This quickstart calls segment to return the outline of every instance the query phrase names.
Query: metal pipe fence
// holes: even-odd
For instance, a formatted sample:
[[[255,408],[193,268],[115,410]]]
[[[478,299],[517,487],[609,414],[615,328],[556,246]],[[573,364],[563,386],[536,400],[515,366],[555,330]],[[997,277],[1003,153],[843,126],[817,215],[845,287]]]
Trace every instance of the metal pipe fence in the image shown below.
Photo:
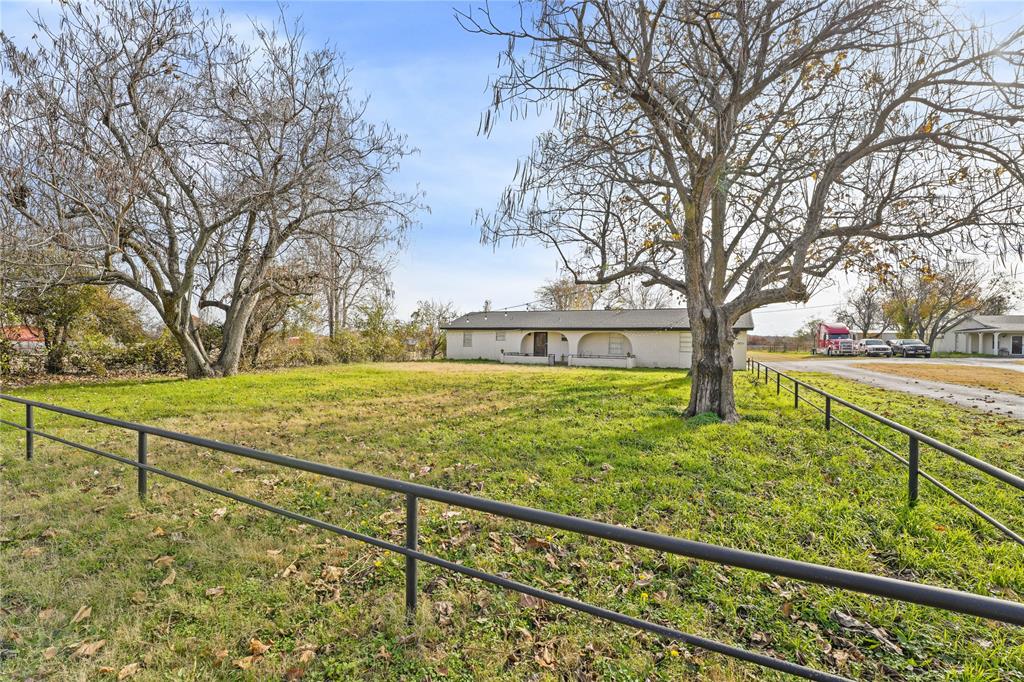
[[[33,460],[35,436],[97,455],[137,469],[139,498],[146,498],[148,474],[155,474],[305,524],[405,556],[405,599],[408,619],[412,619],[417,608],[419,561],[616,623],[650,632],[671,640],[811,680],[838,681],[848,678],[652,622],[419,551],[419,500],[427,500],[626,545],[892,599],[1024,626],[1024,604],[965,592],[644,531],[493,500],[282,455],[8,395],[0,395],[0,403],[20,404],[25,407],[25,424],[0,418],[0,423],[26,433],[26,459]],[[406,543],[399,544],[360,533],[151,465],[149,437],[164,439],[404,495],[406,506]],[[125,457],[40,430],[36,425],[37,410],[59,414],[135,432],[138,436],[135,457]]]
[[[763,376],[766,385],[770,380],[770,374],[774,372],[777,396],[784,390],[792,394],[794,398],[793,407],[798,409],[802,403],[824,414],[824,428],[829,431],[833,422],[837,423],[888,454],[905,466],[908,472],[907,487],[908,504],[912,506],[917,503],[919,495],[919,479],[923,478],[994,527],[1014,542],[1024,546],[1024,538],[965,498],[950,487],[922,469],[920,463],[920,446],[924,444],[1024,493],[1024,479],[929,436],[784,373],[759,361],[747,358],[747,367],[755,376],[758,383]],[[833,415],[833,404],[840,405],[907,437],[907,452],[905,457],[850,423]],[[807,392],[825,399],[824,408],[806,398]],[[792,388],[786,385],[783,380],[792,384]],[[801,395],[801,387],[806,395]]]

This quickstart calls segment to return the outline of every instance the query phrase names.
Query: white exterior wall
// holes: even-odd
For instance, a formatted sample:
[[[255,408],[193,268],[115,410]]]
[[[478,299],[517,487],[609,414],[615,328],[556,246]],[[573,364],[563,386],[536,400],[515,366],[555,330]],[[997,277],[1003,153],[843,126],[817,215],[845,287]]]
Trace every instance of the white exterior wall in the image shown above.
[[[690,332],[652,330],[648,331],[627,331],[619,332],[629,340],[627,351],[636,357],[635,366],[661,368],[690,368],[692,359],[692,338]],[[448,331],[446,358],[451,359],[473,359],[500,360],[502,350],[509,352],[532,352],[532,338],[526,338],[531,332],[509,330],[505,332],[505,341],[496,341],[496,332],[492,330],[475,330],[470,332]],[[548,352],[559,357],[578,354],[608,354],[608,331],[568,331],[548,330]],[[734,369],[743,369],[746,363],[747,331],[738,331],[733,350]],[[472,347],[463,347],[463,333],[472,333]],[[566,341],[561,341],[561,336],[566,336]]]

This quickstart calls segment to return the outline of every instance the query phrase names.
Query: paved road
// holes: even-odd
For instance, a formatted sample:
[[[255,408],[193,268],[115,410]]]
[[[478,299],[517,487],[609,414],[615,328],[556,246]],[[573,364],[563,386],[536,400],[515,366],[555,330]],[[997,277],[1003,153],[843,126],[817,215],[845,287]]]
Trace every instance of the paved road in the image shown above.
[[[859,366],[856,360],[835,358],[815,360],[768,361],[769,365],[785,372],[824,372],[877,387],[942,400],[957,405],[1024,420],[1024,396],[962,385],[915,379],[869,370]],[[1011,371],[1024,371],[1024,365],[1017,362],[995,359],[897,359],[876,360],[876,362],[950,364],[967,364],[973,366],[994,366]]]

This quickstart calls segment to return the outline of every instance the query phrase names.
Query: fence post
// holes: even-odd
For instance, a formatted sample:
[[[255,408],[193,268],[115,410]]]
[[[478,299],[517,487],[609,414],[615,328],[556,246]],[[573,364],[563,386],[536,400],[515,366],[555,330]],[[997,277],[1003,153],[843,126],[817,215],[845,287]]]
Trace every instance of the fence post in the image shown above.
[[[794,378],[794,408],[799,408],[799,384]]]
[[[34,420],[33,405],[26,405],[25,421],[26,429],[26,458],[29,462],[33,459],[34,451]]]
[[[405,574],[406,584],[406,618],[409,623],[414,622],[417,606],[417,564],[416,559],[410,556],[406,556]],[[416,550],[418,546],[418,501],[416,496],[412,494],[407,494],[406,505],[406,545],[408,549]]]
[[[908,488],[908,502],[910,506],[914,506],[918,498],[919,449],[919,440],[911,435],[909,443],[909,465]]]
[[[148,434],[139,430],[138,435],[138,445],[137,449],[138,459],[138,463],[143,465],[148,463]],[[147,493],[147,470],[141,467],[137,469],[138,477],[138,495],[141,500],[145,500]]]
[[[765,366],[765,371],[764,376],[765,384],[767,385],[769,381],[769,370],[768,366]]]
[[[781,374],[778,372],[776,372],[776,381],[777,395],[781,395]]]
[[[832,418],[831,414],[832,410],[831,396],[826,394],[825,399],[825,429],[830,431]]]

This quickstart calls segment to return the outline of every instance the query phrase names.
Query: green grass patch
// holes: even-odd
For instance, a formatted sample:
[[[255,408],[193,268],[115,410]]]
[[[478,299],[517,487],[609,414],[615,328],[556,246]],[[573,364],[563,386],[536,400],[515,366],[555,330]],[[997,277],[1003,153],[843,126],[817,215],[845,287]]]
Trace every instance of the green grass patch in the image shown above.
[[[310,368],[211,380],[40,387],[19,392],[43,401],[477,495],[729,546],[1019,600],[1024,592],[1024,550],[922,480],[920,504],[906,507],[906,472],[891,458],[839,430],[824,432],[819,414],[737,372],[740,424],[681,416],[689,384],[684,372],[511,367],[485,364],[419,363]],[[133,470],[38,438],[36,461],[24,462],[22,438],[8,429],[0,445],[3,515],[0,549],[0,674],[11,678],[104,679],[137,662],[137,679],[425,679],[779,679],[766,671],[505,592],[431,567],[421,567],[421,608],[414,626],[404,624],[402,559],[154,476],[146,504],[135,499]],[[856,678],[993,680],[1024,679],[1024,629],[581,537],[426,502],[421,515],[421,545],[425,551],[627,613]],[[397,543],[404,539],[404,497],[152,438],[152,464]],[[1019,474],[1024,460],[1024,424],[921,399],[891,401],[887,393],[825,375],[803,377]],[[922,466],[1011,526],[1024,529],[1021,498],[976,471],[925,448]],[[40,412],[37,428],[130,457],[134,452],[133,434]],[[906,443],[859,419],[871,432],[899,449]],[[80,647],[102,641],[104,645],[87,657]],[[70,622],[83,605],[92,609],[89,617]],[[843,627],[848,615],[866,627]],[[22,419],[9,405],[4,418]]]

